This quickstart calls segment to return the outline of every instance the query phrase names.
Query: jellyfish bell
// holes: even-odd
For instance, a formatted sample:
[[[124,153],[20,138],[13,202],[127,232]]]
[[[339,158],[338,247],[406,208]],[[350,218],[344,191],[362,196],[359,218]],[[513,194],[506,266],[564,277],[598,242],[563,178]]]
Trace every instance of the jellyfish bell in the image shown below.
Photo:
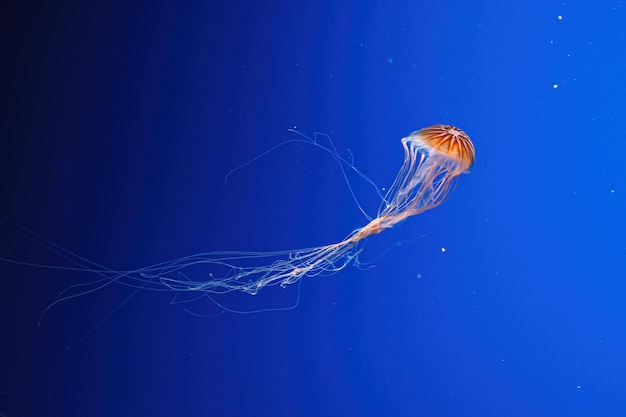
[[[393,183],[380,206],[377,218],[387,219],[386,223],[393,225],[405,219],[436,207],[442,203],[449,197],[456,186],[459,175],[467,172],[474,162],[475,156],[474,146],[466,133],[454,126],[438,124],[416,131],[401,140],[405,153],[404,161]]]
[[[458,164],[458,168],[463,173],[467,173],[475,161],[475,149],[468,135],[460,129],[454,126],[441,124],[437,124],[414,132],[401,140],[404,144],[408,143],[422,149],[428,153],[439,155],[445,158],[451,158]]]

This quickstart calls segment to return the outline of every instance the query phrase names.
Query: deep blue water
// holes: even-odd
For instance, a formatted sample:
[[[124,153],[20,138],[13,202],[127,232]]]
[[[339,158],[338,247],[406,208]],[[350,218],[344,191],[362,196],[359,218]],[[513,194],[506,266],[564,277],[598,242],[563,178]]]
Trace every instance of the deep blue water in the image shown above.
[[[245,163],[281,142],[318,132],[329,135],[338,151],[381,189],[390,186],[404,159],[400,139],[413,131],[435,123],[454,124],[468,133],[476,147],[476,163],[446,203],[369,239],[360,256],[361,266],[350,265],[334,275],[303,279],[299,285],[263,289],[258,295],[230,294],[212,298],[112,285],[52,306],[37,326],[39,317],[64,289],[99,279],[94,273],[0,263],[1,416],[626,416],[626,126],[626,6],[621,1],[427,2],[224,1],[220,2],[98,1],[90,2],[23,2],[2,8],[1,206],[0,212],[44,238],[109,269],[133,269],[197,253],[222,250],[275,251],[335,243],[368,221],[358,208],[336,162],[320,148],[306,143],[287,143],[250,164]],[[0,257],[49,266],[73,265],[47,248],[9,229],[6,218],[0,228]],[[357,200],[368,214],[375,215],[381,200],[373,188],[352,171],[347,175]],[[192,269],[190,278],[202,280],[206,271]]]

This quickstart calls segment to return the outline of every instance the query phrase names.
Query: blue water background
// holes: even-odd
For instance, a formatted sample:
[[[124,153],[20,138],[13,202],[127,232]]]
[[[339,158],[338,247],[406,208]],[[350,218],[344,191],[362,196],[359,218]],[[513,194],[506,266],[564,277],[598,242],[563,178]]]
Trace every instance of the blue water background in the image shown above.
[[[400,139],[415,130],[436,123],[454,124],[468,133],[476,146],[476,164],[445,204],[370,239],[360,257],[362,267],[349,266],[333,276],[305,278],[300,285],[214,299],[225,308],[245,312],[298,305],[283,311],[247,314],[227,312],[207,298],[177,297],[171,292],[133,291],[116,285],[55,305],[37,326],[39,316],[67,286],[94,281],[96,275],[0,263],[1,389],[0,413],[11,416],[626,416],[626,186],[624,170],[626,153],[626,6],[621,1],[345,2],[310,1],[94,2],[20,2],[3,12],[3,64],[0,156],[1,212],[40,235],[88,259],[113,269],[132,269],[196,253],[223,250],[274,251],[333,243],[366,223],[335,161],[319,147],[303,143],[286,144],[225,178],[230,171],[283,141],[298,138],[289,127],[313,138],[316,131],[328,134],[339,152],[382,189],[390,185],[404,160]],[[0,239],[1,257],[44,265],[68,265],[62,258],[4,226]],[[374,216],[381,201],[373,188],[353,173],[347,178],[366,213]]]

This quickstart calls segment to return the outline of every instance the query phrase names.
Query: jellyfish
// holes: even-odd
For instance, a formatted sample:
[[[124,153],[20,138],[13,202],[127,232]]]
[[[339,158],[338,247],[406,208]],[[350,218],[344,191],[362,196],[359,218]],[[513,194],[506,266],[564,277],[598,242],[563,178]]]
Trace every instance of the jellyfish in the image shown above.
[[[143,274],[152,278],[160,277],[160,282],[174,290],[208,291],[239,290],[255,295],[265,286],[278,284],[284,286],[295,283],[305,276],[315,276],[327,272],[336,272],[348,265],[360,252],[359,243],[370,236],[392,227],[405,219],[436,207],[446,200],[454,189],[460,174],[468,172],[474,162],[475,156],[474,146],[466,133],[453,126],[440,124],[427,127],[412,133],[401,140],[405,154],[403,164],[392,185],[383,199],[377,215],[364,226],[355,230],[342,240],[333,244],[312,248],[285,252],[286,258],[276,260],[270,264],[245,268],[239,268],[232,264],[233,274],[224,278],[195,282],[164,277],[162,270],[158,269],[156,275],[144,272]],[[229,263],[237,259],[237,254],[219,259],[197,259],[193,261],[215,263]]]
[[[5,224],[39,243],[75,265],[55,268],[93,272],[101,277],[86,283],[73,285],[60,294],[58,299],[49,305],[42,315],[57,303],[93,292],[113,284],[120,284],[140,290],[171,291],[178,293],[196,293],[202,295],[223,294],[234,290],[254,295],[265,287],[279,285],[283,287],[299,282],[303,278],[335,273],[353,262],[357,262],[364,242],[367,238],[393,227],[407,218],[437,207],[451,195],[461,174],[469,172],[475,160],[474,146],[466,133],[454,126],[438,124],[414,132],[401,140],[404,151],[404,161],[393,183],[384,196],[377,213],[367,224],[353,231],[340,241],[319,247],[271,252],[249,252],[231,251],[199,253],[134,270],[122,271],[112,270],[84,258],[11,222],[4,215]],[[189,277],[188,269],[198,266],[205,267],[207,271],[200,279]],[[338,163],[347,163],[331,149],[324,148],[330,152]]]

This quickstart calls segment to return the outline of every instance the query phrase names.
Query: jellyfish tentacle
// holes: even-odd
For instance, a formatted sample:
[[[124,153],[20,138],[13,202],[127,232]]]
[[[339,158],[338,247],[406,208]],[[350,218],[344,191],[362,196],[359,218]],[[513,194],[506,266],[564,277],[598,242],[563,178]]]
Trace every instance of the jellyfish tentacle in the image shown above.
[[[39,265],[0,258],[0,260],[17,264],[95,273],[98,277],[88,282],[73,285],[65,289],[41,314],[40,321],[47,312],[59,303],[95,292],[115,283],[133,289],[133,293],[124,303],[138,291],[143,290],[183,293],[204,295],[212,300],[211,295],[237,291],[254,295],[265,287],[278,285],[284,287],[300,282],[303,278],[335,273],[352,263],[358,264],[358,257],[363,248],[363,241],[392,227],[409,217],[414,216],[436,207],[444,202],[455,189],[460,175],[469,171],[475,160],[474,146],[468,136],[458,128],[447,125],[434,125],[412,133],[401,141],[404,152],[404,161],[384,197],[373,182],[355,167],[351,152],[349,160],[339,155],[333,142],[327,135],[315,133],[313,139],[295,130],[289,129],[302,137],[281,143],[227,173],[225,181],[235,172],[287,143],[302,142],[314,145],[329,153],[338,165],[355,202],[368,221],[365,225],[352,231],[343,240],[323,246],[293,250],[270,252],[246,252],[228,251],[199,253],[155,264],[135,270],[113,270],[80,256],[36,234],[0,213],[0,223],[59,256],[67,265]],[[356,198],[347,175],[347,168],[352,169],[376,189],[381,201],[376,217],[369,217]],[[200,267],[204,278],[194,279],[188,271]],[[327,138],[329,144],[322,144],[321,137]]]

